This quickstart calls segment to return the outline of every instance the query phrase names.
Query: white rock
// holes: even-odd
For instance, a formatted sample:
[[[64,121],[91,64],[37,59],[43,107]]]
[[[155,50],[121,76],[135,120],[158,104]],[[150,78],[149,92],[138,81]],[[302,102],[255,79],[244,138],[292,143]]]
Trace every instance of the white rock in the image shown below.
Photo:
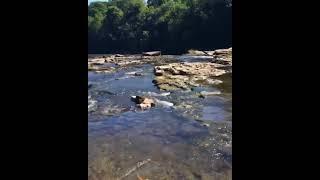
[[[159,95],[163,96],[167,96],[171,94],[170,92],[164,92],[166,93],[162,93]]]
[[[174,106],[174,104],[170,102],[158,100],[159,99],[155,99],[156,103],[162,105],[163,106],[170,107]]]
[[[88,95],[88,112],[91,112],[96,110],[97,108],[97,101],[96,100],[92,100],[90,95],[89,97]]]
[[[132,71],[134,72],[130,72],[124,73],[127,75],[134,75],[141,74],[141,71]]]
[[[150,96],[156,96],[154,97],[159,96],[166,96],[170,95],[170,92],[160,93],[160,94],[153,92],[146,92],[143,94],[148,94]]]
[[[216,80],[208,79],[206,80],[208,84],[217,85],[223,83],[223,81],[215,79]]]
[[[219,91],[208,92],[206,91],[202,91],[199,93],[203,96],[217,95],[221,94],[221,92]]]

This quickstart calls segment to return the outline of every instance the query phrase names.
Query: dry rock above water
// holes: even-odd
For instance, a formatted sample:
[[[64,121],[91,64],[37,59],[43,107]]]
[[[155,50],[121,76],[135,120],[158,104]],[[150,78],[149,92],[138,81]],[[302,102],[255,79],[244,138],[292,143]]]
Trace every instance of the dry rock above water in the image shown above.
[[[161,56],[153,56],[133,55],[123,55],[117,54],[115,55],[105,56],[93,58],[89,58],[88,61],[88,70],[91,71],[108,73],[109,72],[113,72],[119,68],[126,67],[134,65],[140,65],[149,63],[150,64],[163,64],[171,62],[176,60]],[[136,74],[136,76],[140,76],[142,74]]]
[[[225,65],[232,65],[232,48],[227,48],[229,49],[219,49],[212,51],[208,51],[190,50],[188,51],[188,55],[203,56],[209,56],[213,57],[213,60],[211,62],[217,63]]]
[[[138,107],[144,110],[144,109],[148,109],[155,106],[155,103],[153,99],[140,96],[133,96],[131,97],[132,101],[133,101],[137,104],[137,108]]]
[[[168,91],[181,89],[188,90],[192,87],[196,87],[202,84],[217,85],[222,83],[222,81],[214,79],[214,78],[230,72],[232,68],[232,48],[227,49],[220,49],[213,51],[206,51],[190,50],[188,55],[212,56],[213,60],[199,62],[194,62],[172,63],[168,64],[159,66],[155,66],[154,73],[156,76],[153,82],[159,89]]]
[[[141,96],[132,96],[131,99],[138,105],[136,106],[143,110],[148,109],[157,105],[164,107],[173,107],[174,105],[173,103],[166,101],[161,100],[154,98],[145,97]]]
[[[207,81],[207,83],[217,84],[221,83],[220,81],[208,80],[207,79],[214,77],[220,76],[226,73],[227,71],[219,68],[225,66],[220,64],[208,62],[192,62],[188,63],[172,63],[167,65],[159,66],[155,66],[154,71],[156,76],[153,82],[157,85],[159,89],[164,90],[171,91],[169,90],[183,89],[187,90],[191,87],[195,87],[199,86],[199,83],[206,83],[202,81]]]

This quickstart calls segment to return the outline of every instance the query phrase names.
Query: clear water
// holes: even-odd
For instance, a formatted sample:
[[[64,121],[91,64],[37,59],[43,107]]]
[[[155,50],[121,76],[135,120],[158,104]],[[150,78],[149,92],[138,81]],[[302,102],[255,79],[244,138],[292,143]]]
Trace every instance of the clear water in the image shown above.
[[[201,89],[188,92],[176,91],[167,96],[155,97],[161,100],[174,103],[174,108],[157,106],[149,110],[142,111],[136,108],[134,103],[130,100],[130,96],[143,95],[148,92],[162,93],[153,85],[153,65],[148,64],[122,69],[114,73],[98,74],[88,71],[89,82],[92,86],[87,90],[92,100],[96,101],[96,110],[88,113],[88,179],[108,180],[117,179],[139,179],[138,175],[144,179],[191,179],[231,179],[232,163],[232,91],[231,74],[219,78],[225,83],[212,87],[201,87],[207,90],[220,90],[223,94],[200,99],[197,94]],[[125,73],[140,71],[143,76],[133,76]],[[189,61],[195,61],[190,56]],[[188,59],[183,56],[183,60]]]

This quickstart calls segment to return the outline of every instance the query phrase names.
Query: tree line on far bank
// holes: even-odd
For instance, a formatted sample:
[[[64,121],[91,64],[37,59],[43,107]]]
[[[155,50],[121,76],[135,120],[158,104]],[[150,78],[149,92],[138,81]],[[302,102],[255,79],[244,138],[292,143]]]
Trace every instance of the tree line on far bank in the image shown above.
[[[88,7],[88,53],[140,53],[143,51],[160,50],[165,53],[176,54],[182,53],[189,49],[193,49],[210,50],[220,48],[227,48],[232,46],[232,4],[231,0],[148,0],[146,4],[143,0],[110,0],[106,2],[97,2],[91,3]]]

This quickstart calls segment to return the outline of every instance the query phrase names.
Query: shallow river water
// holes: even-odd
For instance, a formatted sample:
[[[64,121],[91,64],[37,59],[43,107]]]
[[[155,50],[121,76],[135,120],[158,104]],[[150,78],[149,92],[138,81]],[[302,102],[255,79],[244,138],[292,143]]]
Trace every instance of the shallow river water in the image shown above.
[[[139,95],[151,95],[163,93],[151,82],[154,78],[152,64],[146,64],[121,69],[113,73],[102,73],[88,72],[89,83],[88,92],[88,173],[88,180],[107,180],[120,179],[135,180],[139,179],[160,180],[186,180],[201,179],[205,180],[226,179],[232,179],[232,92],[231,73],[218,78],[224,82],[219,85],[193,88],[192,91],[175,91],[166,96],[155,96],[160,100],[173,103],[174,107],[157,106],[148,110],[141,111],[129,97]],[[221,94],[204,98],[199,98],[198,93],[203,90],[210,91],[221,91]],[[193,57],[175,56],[174,58],[185,61],[202,61]],[[139,72],[143,76],[133,76],[134,72]]]

